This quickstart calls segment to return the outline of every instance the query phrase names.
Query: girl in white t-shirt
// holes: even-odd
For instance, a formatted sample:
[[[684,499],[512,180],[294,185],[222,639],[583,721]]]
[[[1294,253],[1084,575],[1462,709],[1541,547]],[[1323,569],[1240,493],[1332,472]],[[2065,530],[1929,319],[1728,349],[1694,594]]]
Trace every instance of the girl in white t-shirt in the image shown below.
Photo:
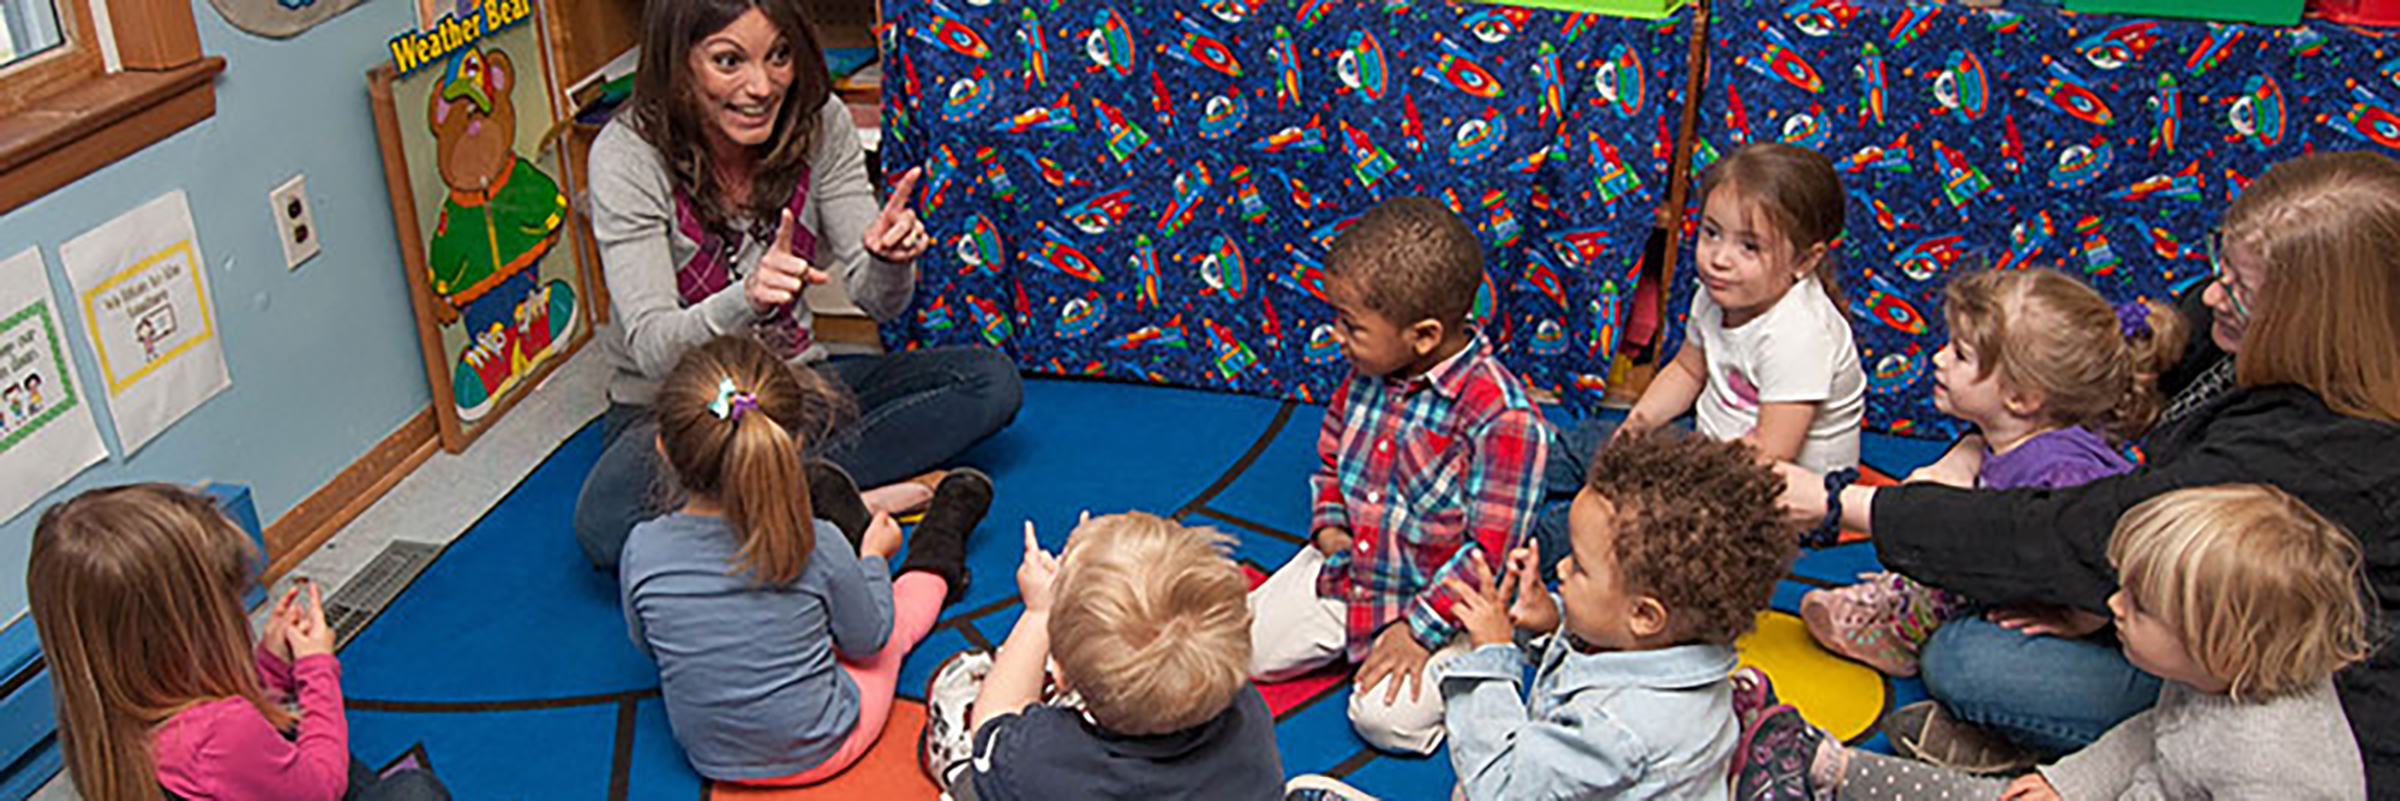
[[[1702,181],[1703,215],[1698,231],[1696,272],[1704,290],[1693,297],[1684,347],[1655,378],[1615,434],[1647,432],[1695,408],[1699,432],[1714,439],[1745,439],[1769,456],[1824,472],[1857,465],[1865,378],[1831,269],[1831,248],[1842,231],[1845,197],[1829,159],[1816,151],[1783,144],[1761,143],[1743,147],[1709,171]]]
[[[1696,271],[1704,291],[1694,294],[1683,348],[1656,376],[1621,424],[1590,416],[1553,449],[1544,474],[1544,505],[1535,525],[1547,576],[1559,555],[1568,551],[1566,513],[1595,449],[1617,437],[1653,430],[1695,409],[1699,432],[1715,440],[1744,439],[1770,457],[1826,472],[1857,466],[1866,381],[1832,273],[1831,252],[1843,229],[1845,195],[1829,159],[1816,151],[1783,144],[1761,143],[1744,146],[1710,169],[1702,181],[1703,215],[1698,232]]]

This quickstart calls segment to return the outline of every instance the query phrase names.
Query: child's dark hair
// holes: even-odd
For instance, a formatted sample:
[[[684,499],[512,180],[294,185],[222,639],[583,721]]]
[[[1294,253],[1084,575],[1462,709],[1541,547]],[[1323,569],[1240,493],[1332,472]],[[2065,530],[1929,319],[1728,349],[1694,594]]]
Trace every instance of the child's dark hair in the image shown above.
[[[1820,244],[1828,246],[1827,254],[1812,271],[1838,309],[1843,308],[1843,296],[1833,270],[1835,262],[1834,245],[1845,230],[1846,197],[1830,158],[1815,150],[1780,143],[1762,142],[1745,145],[1708,169],[1699,185],[1702,207],[1714,192],[1728,187],[1750,201],[1757,213],[1799,253]]]
[[[716,500],[741,540],[737,567],[750,570],[762,584],[779,585],[797,578],[814,548],[813,510],[801,464],[803,446],[827,440],[837,425],[855,410],[850,398],[812,369],[793,369],[749,336],[726,335],[689,350],[664,381],[654,403],[663,454],[684,491]]]
[[[1982,378],[1998,369],[2005,386],[2041,395],[2041,416],[2058,425],[2080,425],[2123,441],[2141,435],[2156,418],[2162,406],[2157,379],[2182,356],[2187,326],[2180,312],[2152,300],[2112,307],[2095,289],[2066,274],[2046,269],[1971,272],[1952,281],[1944,292],[1952,340],[1974,347]]]
[[[1648,433],[1611,443],[1594,454],[1585,487],[1609,500],[1615,509],[1615,555],[1626,591],[1655,598],[1668,609],[1670,631],[1678,641],[1729,644],[1754,626],[1756,615],[1767,607],[1776,584],[1796,556],[1801,529],[1778,506],[1784,482],[1759,460],[1755,449],[1744,443],[1671,433]]]
[[[1365,305],[1401,328],[1429,318],[1443,324],[1449,330],[1462,330],[1484,272],[1483,250],[1470,227],[1447,207],[1426,197],[1407,196],[1385,201],[1363,215],[1333,243],[1325,265],[1328,278],[1349,280]]]

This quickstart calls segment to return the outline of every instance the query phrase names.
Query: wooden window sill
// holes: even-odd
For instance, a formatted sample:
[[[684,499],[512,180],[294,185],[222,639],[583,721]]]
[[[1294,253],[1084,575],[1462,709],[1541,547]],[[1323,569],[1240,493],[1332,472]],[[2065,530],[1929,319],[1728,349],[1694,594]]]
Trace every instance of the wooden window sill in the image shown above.
[[[6,213],[204,119],[214,114],[213,78],[225,68],[225,59],[211,55],[185,67],[162,71],[129,71],[96,76],[43,98],[0,121],[0,213]]]

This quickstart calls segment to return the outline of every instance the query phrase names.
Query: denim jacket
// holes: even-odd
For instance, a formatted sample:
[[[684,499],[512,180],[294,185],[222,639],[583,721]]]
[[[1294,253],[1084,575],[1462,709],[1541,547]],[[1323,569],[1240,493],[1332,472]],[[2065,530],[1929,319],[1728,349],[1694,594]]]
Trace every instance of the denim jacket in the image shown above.
[[[1513,645],[1486,645],[1442,664],[1435,671],[1444,700],[1451,758],[1467,800],[1553,798],[1690,799],[1721,801],[1729,796],[1727,767],[1739,736],[1727,676],[1737,663],[1731,646],[1685,645],[1653,650],[1587,654],[1576,651],[1563,636],[1552,636],[1543,654],[1529,702],[1520,696],[1523,651]]]

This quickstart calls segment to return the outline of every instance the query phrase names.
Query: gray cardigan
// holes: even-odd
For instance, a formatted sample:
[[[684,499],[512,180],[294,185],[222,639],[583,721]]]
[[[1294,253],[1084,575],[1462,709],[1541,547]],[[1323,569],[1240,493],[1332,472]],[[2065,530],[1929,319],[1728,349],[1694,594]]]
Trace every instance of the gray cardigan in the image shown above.
[[[649,405],[662,379],[688,349],[717,335],[747,331],[756,318],[739,280],[688,308],[681,303],[676,286],[676,269],[697,254],[698,244],[677,231],[671,176],[661,155],[621,116],[605,126],[594,144],[589,166],[593,226],[613,311],[611,321],[598,329],[598,337],[614,368],[607,395],[613,403]],[[841,281],[858,307],[880,321],[897,315],[908,305],[915,278],[913,265],[892,264],[872,257],[864,248],[864,233],[880,211],[853,122],[840,100],[830,98],[823,108],[811,159],[811,186],[797,222],[817,234],[818,248],[811,261]],[[766,244],[751,241],[735,256],[735,276],[748,275],[766,251]],[[795,364],[823,359],[823,347],[813,344],[793,359]],[[812,315],[803,302],[793,310],[802,328],[813,325]]]
[[[2166,682],[2155,706],[2114,726],[2099,741],[2040,770],[2065,800],[2114,799],[2147,801],[2196,798],[2301,801],[2363,801],[2367,796],[2362,758],[2330,679],[2306,688],[2262,701],[2246,702],[2199,692],[2177,682]]]

